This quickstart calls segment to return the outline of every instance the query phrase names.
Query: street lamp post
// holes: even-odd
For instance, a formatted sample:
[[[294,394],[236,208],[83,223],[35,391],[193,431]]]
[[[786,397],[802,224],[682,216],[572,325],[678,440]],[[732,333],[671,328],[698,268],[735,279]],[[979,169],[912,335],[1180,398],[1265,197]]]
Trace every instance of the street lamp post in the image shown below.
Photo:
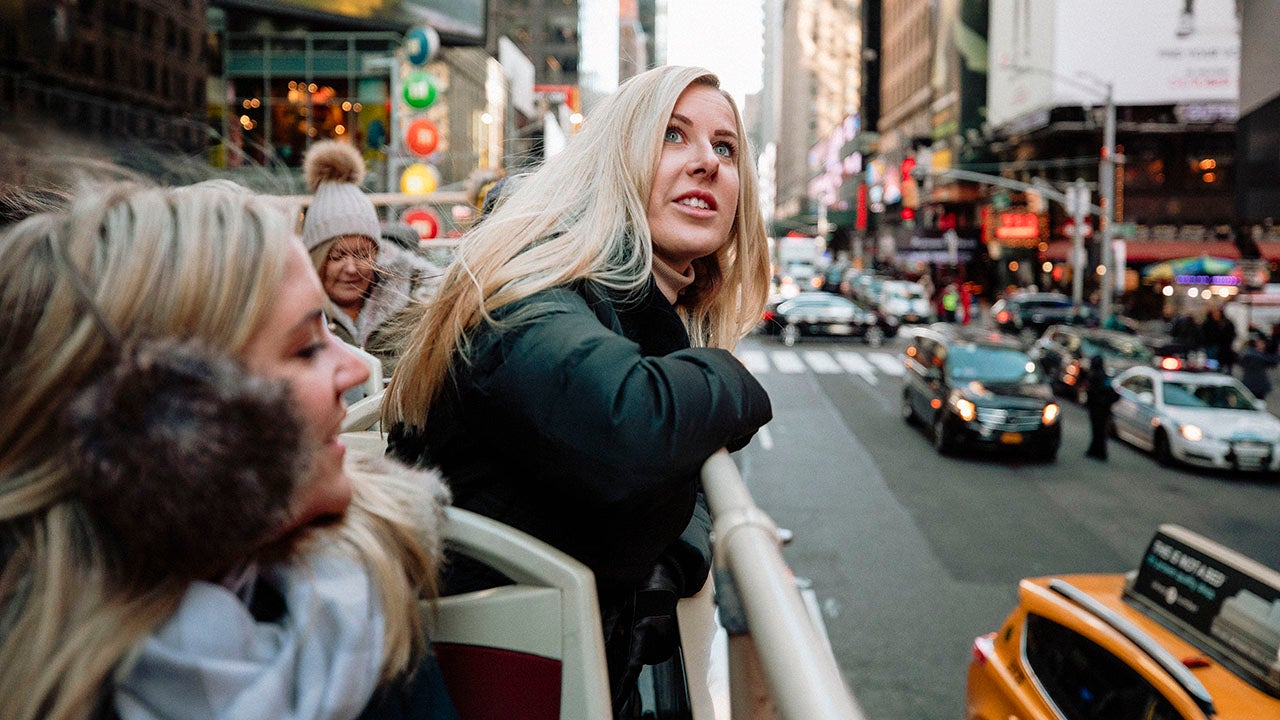
[[[1100,278],[1100,312],[1103,322],[1110,316],[1112,309],[1112,302],[1119,276],[1124,269],[1112,267],[1114,263],[1112,241],[1115,198],[1115,149],[1116,111],[1113,96],[1113,85],[1109,82],[1103,82],[1106,91],[1105,100],[1104,136],[1099,168],[1099,184],[1101,212],[1099,218],[1099,233],[1101,246],[1101,258],[1103,273]],[[1113,269],[1118,275],[1112,275]]]
[[[1104,320],[1111,314],[1115,282],[1111,267],[1113,263],[1112,240],[1115,197],[1115,151],[1116,111],[1113,94],[1113,83],[1088,75],[1089,82],[1055,72],[1046,68],[1008,64],[1008,68],[1019,73],[1035,72],[1095,94],[1101,89],[1104,93],[1104,115],[1103,146],[1100,153],[1099,174],[1099,204],[1098,221],[1101,266],[1099,311]]]

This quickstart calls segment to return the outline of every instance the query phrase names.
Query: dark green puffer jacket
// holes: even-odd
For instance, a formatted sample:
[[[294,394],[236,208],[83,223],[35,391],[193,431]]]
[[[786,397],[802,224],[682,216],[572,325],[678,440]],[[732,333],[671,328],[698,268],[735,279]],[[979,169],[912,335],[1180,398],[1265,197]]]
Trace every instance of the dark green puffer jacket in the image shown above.
[[[699,468],[720,447],[740,448],[771,416],[770,400],[762,387],[732,354],[721,349],[693,348],[675,311],[652,282],[643,298],[623,305],[597,285],[586,283],[546,291],[498,312],[503,318],[520,309],[537,309],[533,322],[497,329],[486,324],[474,336],[471,363],[456,363],[454,379],[431,411],[424,431],[393,427],[389,437],[390,453],[407,462],[437,466],[450,481],[455,505],[502,521],[546,541],[585,563],[595,574],[602,600],[629,592],[650,573],[660,556],[676,569],[683,597],[699,590],[710,566],[709,517],[700,491]],[[455,574],[445,576],[446,592],[472,589],[484,581]]]

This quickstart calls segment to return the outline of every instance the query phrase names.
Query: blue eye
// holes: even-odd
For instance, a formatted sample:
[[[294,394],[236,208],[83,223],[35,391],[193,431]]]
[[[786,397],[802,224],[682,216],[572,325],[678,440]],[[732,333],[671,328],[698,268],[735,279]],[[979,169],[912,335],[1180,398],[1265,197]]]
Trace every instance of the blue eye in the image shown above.
[[[679,142],[682,138],[680,131],[674,128],[668,128],[665,133],[664,137],[664,141],[669,142]]]
[[[717,154],[727,158],[732,158],[736,153],[736,148],[732,143],[722,142],[714,145],[714,150]]]

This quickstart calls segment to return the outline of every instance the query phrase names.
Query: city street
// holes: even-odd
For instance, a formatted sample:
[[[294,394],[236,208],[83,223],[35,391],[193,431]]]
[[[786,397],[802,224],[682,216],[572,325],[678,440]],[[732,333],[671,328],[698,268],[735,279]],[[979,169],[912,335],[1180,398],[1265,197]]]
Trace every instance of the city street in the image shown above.
[[[905,425],[899,414],[904,340],[900,337],[875,350],[859,343],[808,341],[787,349],[773,338],[752,336],[737,351],[771,394],[775,418],[738,458],[755,500],[778,524],[795,532],[784,556],[797,575],[813,581],[836,656],[859,702],[872,720],[953,720],[963,716],[966,669],[974,636],[995,630],[1014,605],[1018,580],[1025,576],[1078,572],[1119,572],[1135,568],[1157,525],[1179,523],[1273,567],[1280,567],[1280,544],[1274,541],[1280,506],[1280,482],[1184,469],[1162,469],[1147,455],[1113,440],[1106,464],[1083,457],[1090,433],[1084,409],[1063,401],[1064,441],[1056,464],[986,456],[940,457],[922,429]]]

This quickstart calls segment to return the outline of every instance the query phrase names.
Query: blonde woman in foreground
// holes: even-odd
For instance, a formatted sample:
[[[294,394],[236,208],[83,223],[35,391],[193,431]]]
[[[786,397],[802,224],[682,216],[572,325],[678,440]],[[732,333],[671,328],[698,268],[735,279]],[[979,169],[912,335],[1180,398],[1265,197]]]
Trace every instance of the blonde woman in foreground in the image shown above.
[[[457,505],[503,521],[553,544],[588,565],[597,581],[616,716],[637,714],[635,678],[642,667],[669,658],[677,647],[676,600],[702,590],[710,567],[709,514],[700,490],[699,467],[723,445],[737,450],[772,416],[766,392],[729,352],[759,319],[768,292],[767,246],[744,129],[735,104],[706,69],[673,66],[651,70],[628,81],[594,111],[568,146],[498,201],[495,211],[465,236],[430,308],[411,338],[388,389],[383,411],[392,454],[408,462],[439,467],[451,480]],[[505,582],[489,570],[459,561],[448,566],[445,592],[472,590]]]
[[[0,716],[9,720],[109,718],[395,718],[411,707],[432,707],[431,717],[456,718],[427,649],[416,601],[435,592],[441,504],[448,496],[434,476],[348,460],[338,434],[345,410],[341,394],[367,377],[367,368],[329,333],[322,314],[326,297],[301,242],[290,234],[290,213],[225,181],[179,189],[100,185],[64,207],[33,215],[0,233],[0,382],[7,405],[0,424]]]

